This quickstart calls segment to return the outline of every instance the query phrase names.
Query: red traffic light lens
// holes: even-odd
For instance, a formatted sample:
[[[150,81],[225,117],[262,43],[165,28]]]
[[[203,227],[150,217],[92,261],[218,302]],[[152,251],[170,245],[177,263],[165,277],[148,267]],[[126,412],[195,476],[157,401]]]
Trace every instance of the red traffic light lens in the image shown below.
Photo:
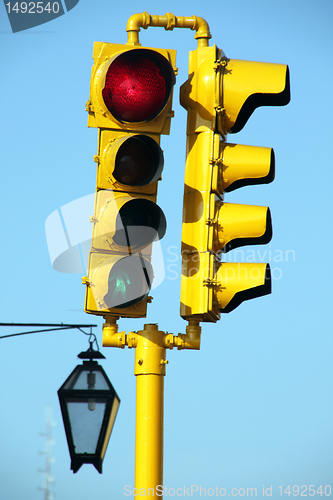
[[[172,67],[168,60],[157,52],[145,49],[134,49],[121,54],[111,63],[107,71],[105,81],[105,85],[102,91],[102,95],[106,106],[114,117],[121,122],[141,122],[150,120],[157,116],[165,106],[170,96],[172,87],[174,83],[174,75]]]
[[[143,186],[155,181],[159,178],[163,169],[164,160],[162,151],[157,142],[148,136],[140,135],[134,135],[125,140],[120,147],[116,155],[115,164],[113,175],[116,180],[121,183],[130,186]]]

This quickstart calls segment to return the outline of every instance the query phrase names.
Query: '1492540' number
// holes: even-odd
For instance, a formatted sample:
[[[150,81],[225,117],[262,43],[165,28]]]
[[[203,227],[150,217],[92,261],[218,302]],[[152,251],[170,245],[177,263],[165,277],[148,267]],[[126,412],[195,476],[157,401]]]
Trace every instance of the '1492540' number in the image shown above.
[[[57,14],[60,9],[59,2],[48,2],[44,7],[44,2],[17,2],[12,6],[10,1],[6,5],[8,13],[9,14],[13,12],[25,14],[25,13],[32,14],[40,14],[44,12],[52,13]]]

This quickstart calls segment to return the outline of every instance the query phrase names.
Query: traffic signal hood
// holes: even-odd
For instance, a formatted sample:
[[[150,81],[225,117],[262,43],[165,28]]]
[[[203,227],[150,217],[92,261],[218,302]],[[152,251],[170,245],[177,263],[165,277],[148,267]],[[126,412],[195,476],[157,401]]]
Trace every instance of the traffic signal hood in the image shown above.
[[[288,104],[290,100],[289,70],[287,65],[228,59],[222,50],[215,46],[199,47],[194,51],[190,52],[189,61],[189,79],[181,86],[180,97],[181,105],[188,111],[187,134],[201,131],[207,128],[223,134],[240,132],[255,109],[261,106],[280,106]]]
[[[227,263],[221,261],[221,254],[243,245],[268,243],[272,236],[272,227],[269,207],[224,203],[224,193],[248,185],[268,183],[274,179],[275,159],[273,149],[226,143],[226,133],[240,131],[256,107],[264,105],[283,105],[288,103],[290,98],[288,67],[284,65],[227,59],[221,49],[214,47],[201,47],[190,53],[189,68],[189,79],[181,86],[180,101],[188,113],[182,239],[181,316],[185,319],[196,319],[200,321],[218,321],[221,312],[229,312],[245,300],[270,293],[271,287],[269,264]]]
[[[88,278],[84,278],[86,289],[86,313],[131,317],[145,317],[148,297],[153,278],[153,270],[151,264],[152,243],[165,235],[166,221],[163,211],[156,203],[157,183],[160,179],[164,164],[163,153],[160,147],[160,134],[169,134],[172,111],[172,91],[175,80],[175,51],[170,51],[96,42],[94,46],[94,64],[92,70],[89,100],[86,107],[88,112],[88,126],[99,128],[98,143],[98,153],[94,158],[97,164],[95,210],[91,220],[93,224],[92,242],[88,268]]]

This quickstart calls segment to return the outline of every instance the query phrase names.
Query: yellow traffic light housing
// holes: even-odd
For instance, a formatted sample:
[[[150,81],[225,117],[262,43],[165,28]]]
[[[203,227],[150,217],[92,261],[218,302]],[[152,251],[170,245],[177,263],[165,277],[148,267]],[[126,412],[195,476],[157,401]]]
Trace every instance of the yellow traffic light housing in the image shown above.
[[[100,156],[96,158],[98,162],[97,179],[97,189],[112,189],[116,191],[120,189],[125,189],[129,192],[152,194],[156,193],[156,182],[160,177],[163,169],[164,163],[163,153],[157,141],[160,138],[155,139],[147,135],[129,133],[127,136],[122,133],[117,138],[117,133],[113,130],[102,130],[100,138]],[[132,162],[135,157],[135,163]]]
[[[248,185],[268,183],[274,179],[275,159],[273,149],[226,143],[226,134],[240,131],[256,107],[266,105],[286,105],[290,100],[289,77],[288,67],[280,64],[260,63],[228,59],[222,51],[216,47],[200,46],[189,55],[189,79],[181,86],[180,103],[188,112],[182,239],[181,315],[184,319],[217,322],[222,312],[229,312],[237,307],[242,301],[268,294],[271,290],[270,265],[258,263],[227,263],[222,261],[222,254],[243,245],[268,243],[272,236],[272,227],[269,207],[224,203],[224,193]]]
[[[97,164],[95,208],[91,221],[93,225],[91,249],[88,266],[88,276],[82,280],[86,285],[85,312],[106,316],[111,315],[122,317],[145,317],[149,292],[153,279],[153,270],[151,265],[152,243],[164,236],[166,229],[166,220],[163,212],[156,203],[157,187],[164,165],[163,153],[160,147],[160,134],[169,134],[172,111],[172,92],[175,81],[175,51],[96,42],[94,46],[94,59],[90,87],[90,98],[86,106],[88,113],[88,126],[98,128],[98,153],[94,158]]]
[[[145,48],[138,46],[110,44],[95,41],[93,54],[94,62],[92,70],[90,89],[90,99],[87,103],[88,119],[88,127],[106,128],[123,131],[137,131],[141,130],[145,133],[169,134],[171,117],[173,117],[172,106],[172,91],[175,80],[175,65],[176,51],[172,50]]]

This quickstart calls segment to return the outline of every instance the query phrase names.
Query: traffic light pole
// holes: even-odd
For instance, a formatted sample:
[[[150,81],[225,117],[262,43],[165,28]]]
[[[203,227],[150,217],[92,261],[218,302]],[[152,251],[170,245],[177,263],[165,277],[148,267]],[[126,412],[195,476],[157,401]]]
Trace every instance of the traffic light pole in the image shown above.
[[[166,349],[163,344],[163,332],[158,331],[157,325],[144,325],[144,329],[138,337],[138,344],[135,351],[135,367],[134,372],[136,376],[136,427],[135,486],[139,491],[143,489],[147,497],[151,487],[155,495],[159,491],[155,489],[163,484],[163,432],[164,382],[166,358]]]
[[[103,343],[104,347],[135,348],[135,364],[134,373],[136,377],[136,435],[135,458],[135,493],[143,499],[150,499],[154,494],[162,498],[163,486],[163,431],[164,425],[163,421],[164,407],[164,377],[166,373],[166,349],[200,349],[200,342],[201,328],[198,321],[191,320],[186,328],[186,334],[173,335],[159,330],[157,324],[145,324],[143,330],[136,332],[118,332],[117,317],[113,316],[106,316],[103,328]]]
[[[271,182],[274,177],[274,156],[272,150],[254,149],[240,149],[225,142],[226,133],[240,131],[256,107],[266,105],[286,105],[290,98],[288,66],[228,59],[220,48],[208,46],[211,36],[207,22],[198,16],[178,17],[170,13],[158,17],[144,12],[130,17],[127,24],[128,41],[126,45],[95,43],[90,99],[87,103],[88,126],[99,128],[98,180],[95,205],[97,212],[92,219],[94,226],[87,278],[82,279],[87,287],[85,312],[104,316],[103,347],[135,348],[135,371],[137,391],[136,422],[135,495],[148,500],[153,496],[163,497],[163,421],[164,377],[166,373],[166,349],[200,349],[201,321],[218,322],[221,312],[230,312],[243,301],[270,293],[270,277],[268,264],[221,263],[219,256],[222,249],[228,250],[242,245],[267,243],[272,234],[268,207],[253,207],[250,218],[248,207],[223,203],[223,193],[245,185]],[[139,31],[150,27],[187,28],[195,31],[198,48],[190,53],[189,79],[181,88],[181,103],[188,113],[182,248],[183,261],[181,291],[181,315],[188,323],[185,334],[173,335],[159,330],[157,324],[147,324],[139,332],[118,332],[117,320],[121,317],[132,318],[145,317],[153,269],[150,263],[151,255],[140,256],[140,251],[154,242],[147,235],[141,239],[140,231],[133,231],[133,241],[129,240],[127,227],[150,227],[162,239],[166,226],[164,218],[155,204],[156,217],[151,216],[157,193],[157,184],[162,168],[162,152],[158,149],[160,134],[169,134],[174,76],[177,72],[174,50],[140,48]],[[131,78],[140,64],[144,69],[137,81],[145,88],[153,82],[156,87],[154,106],[147,111],[142,103],[143,95],[151,95],[146,91],[133,96]],[[153,174],[140,178],[141,166],[149,156],[158,162]],[[153,228],[142,218],[139,225],[131,215],[146,211],[148,219],[160,220]],[[141,291],[133,298],[130,292],[134,282]],[[121,220],[125,231],[117,229],[116,220]],[[121,92],[119,82],[124,80],[129,80]],[[198,219],[198,205],[206,208]],[[112,196],[120,202],[113,210]],[[133,164],[137,168],[134,178],[130,175]]]

